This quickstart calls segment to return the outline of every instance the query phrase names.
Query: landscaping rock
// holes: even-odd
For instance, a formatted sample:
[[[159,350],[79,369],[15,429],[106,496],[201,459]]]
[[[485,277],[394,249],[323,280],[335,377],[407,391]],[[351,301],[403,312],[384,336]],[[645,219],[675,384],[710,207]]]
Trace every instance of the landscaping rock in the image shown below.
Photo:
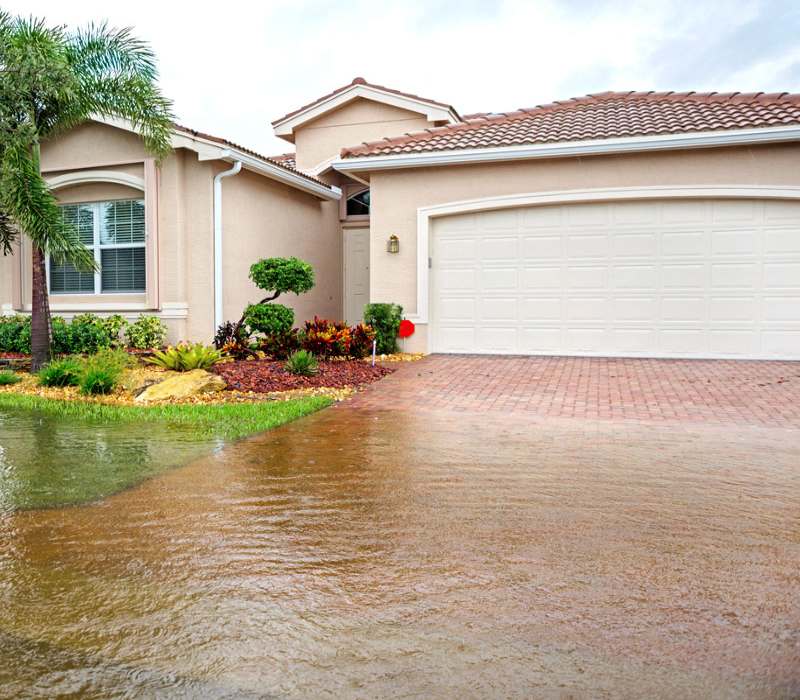
[[[220,391],[226,388],[226,381],[219,376],[201,369],[190,371],[173,375],[163,381],[148,387],[134,399],[134,403],[148,403],[157,401],[185,399],[200,394]]]

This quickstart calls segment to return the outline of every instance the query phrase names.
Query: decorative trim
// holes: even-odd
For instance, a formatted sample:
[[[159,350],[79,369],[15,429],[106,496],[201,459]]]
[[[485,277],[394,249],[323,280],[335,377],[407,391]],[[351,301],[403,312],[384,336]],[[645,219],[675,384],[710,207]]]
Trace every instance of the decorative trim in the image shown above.
[[[796,126],[786,126],[709,132],[704,132],[563,142],[503,147],[468,149],[345,158],[332,162],[334,169],[344,173],[421,167],[425,167],[550,158],[682,149],[692,149],[743,145],[776,143],[800,140],[800,128]]]
[[[129,318],[136,318],[139,314],[143,313],[165,319],[186,319],[188,315],[188,305],[184,302],[164,303],[162,310],[153,309],[146,303],[125,302],[109,303],[63,304],[51,304],[51,312],[68,317],[84,313],[95,313],[101,315],[121,314]],[[28,304],[21,313],[30,313],[31,308]],[[3,315],[8,315],[5,310],[8,305],[4,304],[2,308]],[[18,313],[11,308],[11,315]]]
[[[419,114],[423,114],[430,122],[445,121],[452,124],[462,122],[453,109],[434,104],[422,99],[403,96],[382,90],[370,85],[355,84],[332,96],[318,101],[296,114],[273,122],[274,135],[281,137],[291,136],[294,129],[357,98],[363,98],[403,109]]]
[[[775,199],[800,200],[800,187],[777,187],[743,185],[739,186],[702,186],[619,188],[559,191],[506,195],[447,203],[419,208],[417,212],[417,313],[406,317],[418,324],[429,324],[429,280],[430,232],[431,220],[451,215],[500,209],[575,203],[652,199],[699,198],[716,198]]]
[[[239,149],[176,130],[171,135],[171,145],[174,149],[185,148],[193,151],[198,154],[198,159],[202,161],[209,160],[241,161],[244,167],[263,176],[279,181],[323,199],[337,200],[342,196],[339,188],[318,183],[298,173],[293,172],[266,159],[249,154]],[[139,133],[128,120],[93,116],[93,121],[136,134]]]
[[[68,187],[93,183],[108,183],[122,185],[145,192],[145,182],[144,178],[118,171],[106,170],[83,170],[46,178],[47,183],[51,190],[56,190]]]

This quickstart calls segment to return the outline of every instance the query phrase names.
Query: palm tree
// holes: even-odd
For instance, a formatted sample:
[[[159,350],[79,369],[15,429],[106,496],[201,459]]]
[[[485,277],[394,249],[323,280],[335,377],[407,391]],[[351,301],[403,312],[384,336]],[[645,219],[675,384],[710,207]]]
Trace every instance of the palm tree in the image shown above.
[[[72,32],[63,27],[48,27],[42,19],[16,18],[0,11],[0,247],[4,255],[12,253],[12,245],[21,234],[29,238],[33,248],[31,333],[32,365],[35,370],[48,361],[50,354],[50,315],[44,256],[50,255],[58,262],[66,261],[82,269],[94,269],[94,258],[81,243],[74,227],[63,221],[55,199],[42,177],[40,167],[40,144],[94,117],[114,117],[128,120],[142,137],[146,149],[160,159],[169,153],[172,127],[171,103],[159,92],[154,54],[146,44],[132,36],[130,29],[112,30],[103,24]]]

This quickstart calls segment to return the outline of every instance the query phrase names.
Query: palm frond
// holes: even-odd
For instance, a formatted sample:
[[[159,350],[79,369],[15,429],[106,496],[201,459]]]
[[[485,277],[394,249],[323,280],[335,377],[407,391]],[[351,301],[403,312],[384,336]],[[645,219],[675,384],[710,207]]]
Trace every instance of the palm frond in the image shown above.
[[[12,142],[4,145],[0,167],[0,191],[2,195],[2,209],[33,242],[60,262],[66,260],[81,269],[90,270],[97,268],[93,255],[80,241],[77,230],[64,222],[55,198],[48,188],[26,143]]]
[[[12,254],[12,245],[17,239],[18,232],[14,226],[12,220],[4,211],[0,209],[0,250],[4,256]]]

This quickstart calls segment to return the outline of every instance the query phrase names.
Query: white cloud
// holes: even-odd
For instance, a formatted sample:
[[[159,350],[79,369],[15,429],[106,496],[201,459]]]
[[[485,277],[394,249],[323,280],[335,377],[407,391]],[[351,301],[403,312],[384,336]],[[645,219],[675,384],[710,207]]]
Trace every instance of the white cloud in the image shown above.
[[[797,33],[797,13],[789,3],[746,3],[731,12],[729,3],[689,2],[617,2],[508,0],[500,2],[433,0],[424,3],[351,1],[347,3],[287,1],[190,4],[161,2],[111,3],[94,0],[5,0],[6,11],[47,17],[50,22],[76,25],[106,19],[114,26],[134,26],[138,35],[151,42],[160,59],[163,91],[174,100],[180,122],[270,153],[293,148],[272,136],[269,121],[361,75],[371,81],[451,103],[461,112],[501,111],[608,89],[800,90],[797,52],[792,38]],[[767,36],[763,26],[774,28]],[[794,84],[774,84],[780,79]]]

